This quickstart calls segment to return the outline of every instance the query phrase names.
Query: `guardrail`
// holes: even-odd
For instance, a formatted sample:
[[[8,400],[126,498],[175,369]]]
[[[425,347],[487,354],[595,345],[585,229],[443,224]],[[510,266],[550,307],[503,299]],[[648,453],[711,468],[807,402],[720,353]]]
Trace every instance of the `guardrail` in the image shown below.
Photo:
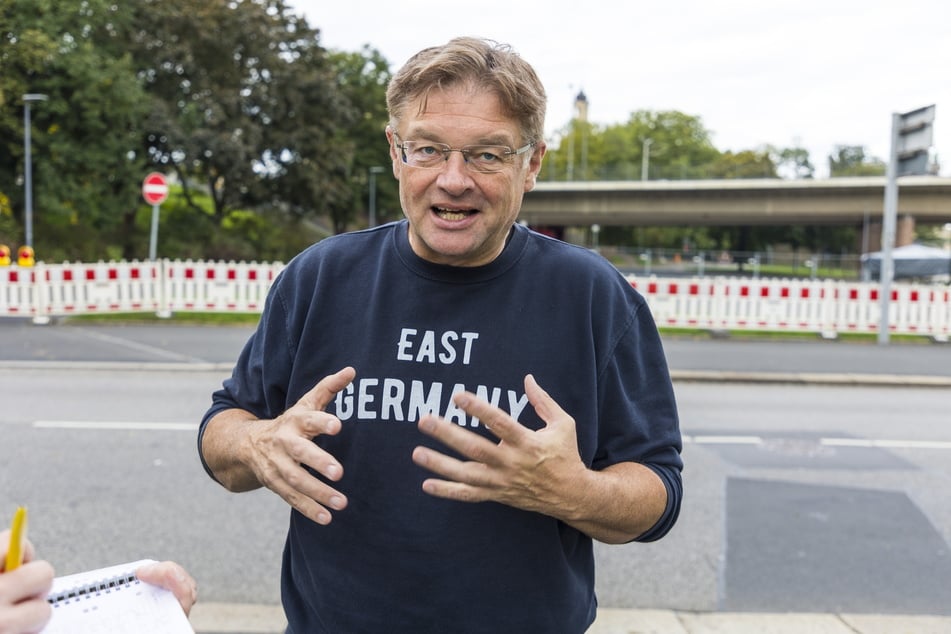
[[[261,312],[268,289],[285,264],[275,263],[161,260],[145,262],[130,261],[89,263],[39,264],[33,267],[0,267],[0,316],[30,317],[38,324],[59,316],[102,313],[153,312],[164,317],[176,312]],[[817,333],[827,338],[844,333],[876,333],[879,327],[880,285],[875,282],[805,279],[714,277],[664,277],[627,275],[627,279],[647,300],[658,326],[710,330],[746,330]],[[892,283],[889,305],[889,333],[919,335],[946,342],[951,334],[951,286],[919,283]]]

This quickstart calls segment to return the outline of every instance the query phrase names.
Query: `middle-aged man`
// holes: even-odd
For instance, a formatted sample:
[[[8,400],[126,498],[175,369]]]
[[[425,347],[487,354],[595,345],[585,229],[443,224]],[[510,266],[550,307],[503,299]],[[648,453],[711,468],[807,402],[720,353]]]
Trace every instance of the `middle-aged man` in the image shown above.
[[[393,78],[386,93],[390,120],[386,133],[405,220],[325,239],[295,257],[275,281],[259,325],[201,423],[198,447],[207,472],[232,492],[269,487],[292,507],[282,567],[282,598],[291,633],[468,632],[584,632],[596,616],[593,540],[614,543],[657,540],[676,522],[682,498],[680,425],[664,353],[648,306],[617,270],[597,254],[538,234],[516,223],[524,193],[533,188],[546,148],[543,137],[546,96],[535,71],[508,46],[473,38],[459,38],[416,54]]]

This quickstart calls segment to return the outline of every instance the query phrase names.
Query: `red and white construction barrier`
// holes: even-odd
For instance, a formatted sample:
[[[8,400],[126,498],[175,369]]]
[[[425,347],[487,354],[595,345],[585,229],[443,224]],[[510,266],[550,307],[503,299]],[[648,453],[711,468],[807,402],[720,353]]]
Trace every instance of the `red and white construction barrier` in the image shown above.
[[[285,265],[278,263],[161,260],[153,262],[116,262],[47,264],[39,263],[33,267],[0,267],[0,316],[29,317],[39,323],[58,316],[95,313],[150,312],[166,316],[176,312],[260,312],[271,284]],[[658,326],[712,330],[748,330],[814,332],[831,338],[841,333],[876,333],[880,326],[879,284],[872,282],[762,278],[699,277],[691,278],[629,277],[630,284],[646,297]],[[891,333],[927,336],[945,342],[951,335],[951,288],[944,284],[892,284],[888,325]]]
[[[879,283],[768,278],[736,278],[714,277],[690,278],[638,278],[633,276],[628,278],[633,287],[644,295],[659,326],[716,330],[745,330],[813,332],[832,337],[842,333],[876,333],[880,327],[881,306]],[[889,332],[896,334],[923,335],[945,342],[951,334],[951,289],[946,285],[918,284],[892,284],[889,304]]]
[[[33,267],[0,267],[0,316],[28,316],[39,322],[48,321],[51,317],[81,314],[137,312],[151,312],[167,316],[174,312],[261,312],[269,288],[284,265],[279,263],[180,261],[161,260],[153,262],[130,262],[68,263],[53,265],[40,263]]]

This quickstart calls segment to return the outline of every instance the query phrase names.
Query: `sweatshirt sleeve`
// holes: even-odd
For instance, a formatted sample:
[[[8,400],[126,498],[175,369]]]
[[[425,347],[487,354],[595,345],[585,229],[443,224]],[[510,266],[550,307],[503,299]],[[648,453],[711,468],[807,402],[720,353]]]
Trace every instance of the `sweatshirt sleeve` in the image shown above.
[[[287,382],[291,366],[291,342],[288,334],[286,305],[281,290],[279,276],[267,297],[261,319],[255,331],[246,343],[237,360],[232,373],[212,395],[212,403],[200,421],[197,439],[199,457],[207,473],[214,478],[202,454],[202,438],[208,423],[214,416],[226,410],[237,409],[248,411],[260,419],[276,418],[287,408]]]
[[[678,518],[683,495],[682,468],[682,439],[676,402],[662,343],[646,302],[637,295],[638,300],[629,326],[619,341],[599,381],[602,428],[598,454],[593,465],[597,469],[623,461],[634,461],[649,467],[661,478],[667,490],[667,505],[665,511],[652,528],[635,540],[645,542],[660,539],[672,528]]]

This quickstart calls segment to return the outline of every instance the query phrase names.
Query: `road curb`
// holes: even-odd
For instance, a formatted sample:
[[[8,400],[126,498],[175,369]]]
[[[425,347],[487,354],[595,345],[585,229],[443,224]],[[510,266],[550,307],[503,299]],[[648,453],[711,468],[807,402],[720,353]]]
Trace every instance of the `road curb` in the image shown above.
[[[199,601],[192,609],[188,618],[197,634],[284,634],[287,624],[281,605],[205,602]]]
[[[844,386],[887,386],[910,387],[951,387],[951,377],[924,375],[875,374],[855,373],[815,373],[752,372],[693,370],[670,370],[671,377],[674,382],[722,382],[772,384],[822,384]]]
[[[653,609],[599,608],[596,620],[587,634],[823,634],[893,634],[897,632],[913,632],[917,634],[945,634],[951,631],[951,616],[805,613],[699,612]],[[197,634],[283,634],[287,625],[281,606],[275,605],[205,602],[200,601],[191,610],[190,621]]]

